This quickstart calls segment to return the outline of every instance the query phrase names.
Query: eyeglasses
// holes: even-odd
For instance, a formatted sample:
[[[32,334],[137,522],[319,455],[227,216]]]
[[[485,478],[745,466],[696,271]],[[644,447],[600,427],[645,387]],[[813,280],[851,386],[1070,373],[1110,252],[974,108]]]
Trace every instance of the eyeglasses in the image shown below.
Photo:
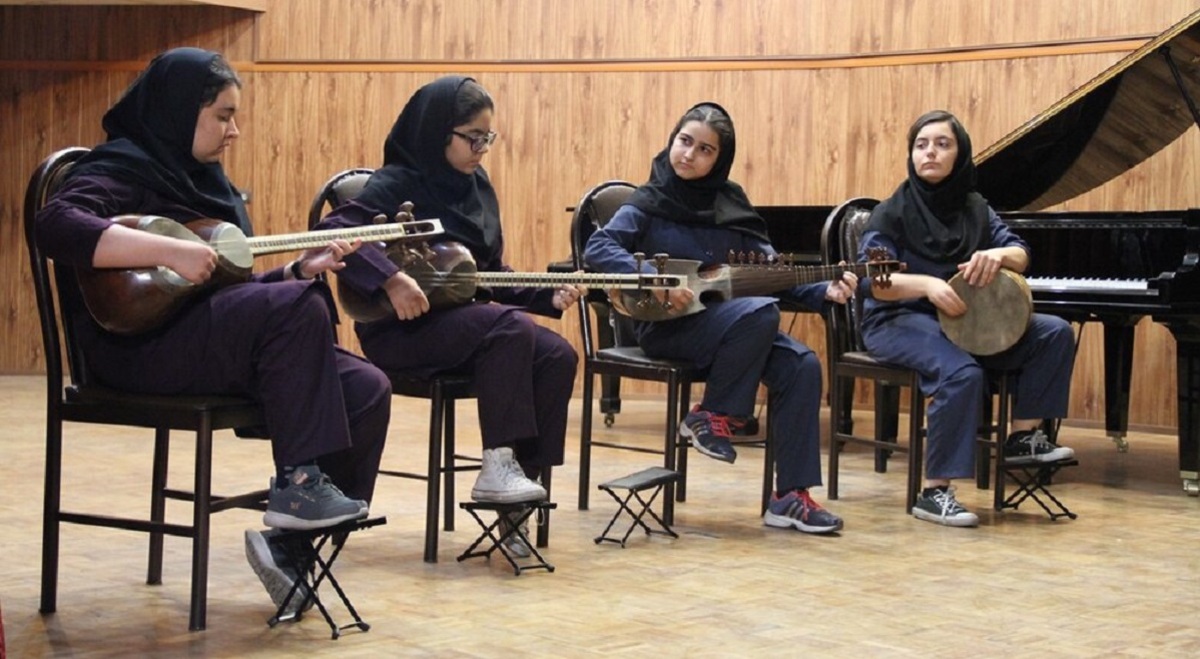
[[[488,147],[493,144],[498,135],[494,130],[481,135],[473,135],[451,130],[451,133],[468,141],[472,151],[478,153],[482,152]]]

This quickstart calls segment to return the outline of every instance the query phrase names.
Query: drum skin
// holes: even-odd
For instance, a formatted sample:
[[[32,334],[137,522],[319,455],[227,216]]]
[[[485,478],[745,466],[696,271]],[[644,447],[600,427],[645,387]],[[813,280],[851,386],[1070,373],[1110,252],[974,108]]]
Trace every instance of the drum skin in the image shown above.
[[[1033,305],[1030,289],[1022,276],[1002,267],[989,285],[982,287],[970,286],[960,271],[948,282],[957,295],[966,303],[967,311],[961,316],[951,317],[939,310],[938,315],[943,332],[956,345],[972,355],[990,355],[1000,353],[1014,345],[1025,333],[1032,317]]]

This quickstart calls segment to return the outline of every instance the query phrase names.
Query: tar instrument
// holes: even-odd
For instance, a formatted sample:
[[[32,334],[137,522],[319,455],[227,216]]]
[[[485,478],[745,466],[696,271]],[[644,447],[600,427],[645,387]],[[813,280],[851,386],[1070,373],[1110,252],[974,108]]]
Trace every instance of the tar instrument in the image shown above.
[[[212,219],[200,219],[182,223],[166,217],[147,215],[123,215],[112,218],[113,222],[130,228],[207,245],[214,249],[218,256],[218,264],[211,278],[203,284],[194,284],[167,267],[77,269],[76,273],[88,311],[99,325],[110,332],[122,335],[135,335],[160,327],[184,306],[189,299],[199,293],[246,281],[250,275],[254,257],[258,255],[319,248],[336,239],[399,241],[424,239],[443,232],[440,220],[424,220],[280,235],[247,237],[236,225]]]
[[[906,264],[887,259],[885,251],[868,254],[868,260],[862,263],[818,266],[793,265],[790,257],[737,254],[729,254],[730,263],[703,268],[700,261],[670,258],[661,254],[654,256],[655,267],[662,275],[675,275],[684,279],[687,287],[696,294],[688,308],[673,308],[645,291],[622,291],[609,297],[616,310],[637,320],[653,322],[668,320],[698,313],[706,309],[705,302],[722,301],[737,297],[778,294],[795,286],[829,280],[840,280],[844,272],[853,272],[860,278],[870,278],[875,286],[886,287],[890,285],[890,274],[904,271]],[[639,263],[645,256],[634,254]]]
[[[989,285],[978,287],[969,285],[961,272],[952,277],[948,282],[957,295],[965,302],[967,309],[963,315],[955,317],[948,316],[939,310],[938,315],[943,332],[956,345],[972,355],[992,355],[1011,348],[1025,333],[1032,317],[1033,307],[1031,290],[1021,275],[1002,267]]]
[[[426,243],[396,245],[386,251],[388,257],[406,274],[414,279],[428,299],[431,309],[447,308],[468,303],[476,299],[479,288],[516,287],[555,288],[570,285],[622,290],[648,291],[684,287],[684,278],[671,275],[478,271],[470,251],[459,242],[447,241],[430,245]],[[385,292],[379,291],[371,296],[365,296],[339,279],[337,283],[338,298],[345,313],[357,322],[373,322],[397,316]]]

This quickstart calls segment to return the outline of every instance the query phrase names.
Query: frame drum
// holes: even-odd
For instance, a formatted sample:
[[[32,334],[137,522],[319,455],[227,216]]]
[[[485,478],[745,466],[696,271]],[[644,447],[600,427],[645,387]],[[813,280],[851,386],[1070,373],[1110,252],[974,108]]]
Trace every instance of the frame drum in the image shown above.
[[[966,303],[967,311],[961,316],[951,317],[938,310],[939,322],[944,333],[953,343],[967,352],[976,355],[992,355],[1008,349],[1024,335],[1031,319],[1033,307],[1032,297],[1030,289],[1022,276],[1006,268],[1001,268],[991,283],[983,287],[969,286],[961,272],[952,277],[948,282],[957,295]]]

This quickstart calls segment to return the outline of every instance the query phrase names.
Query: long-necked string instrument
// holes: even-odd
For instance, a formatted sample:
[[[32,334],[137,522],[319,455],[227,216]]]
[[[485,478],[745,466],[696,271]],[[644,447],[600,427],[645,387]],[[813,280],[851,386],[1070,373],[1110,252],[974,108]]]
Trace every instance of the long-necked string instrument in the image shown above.
[[[796,265],[790,256],[770,257],[763,254],[729,254],[730,263],[703,268],[700,261],[668,258],[664,255],[655,255],[654,262],[660,274],[682,276],[695,295],[688,308],[674,308],[643,292],[623,292],[610,296],[614,309],[637,320],[654,322],[673,319],[701,312],[707,307],[703,303],[748,296],[777,294],[798,285],[840,279],[845,272],[854,272],[859,278],[870,278],[876,286],[885,287],[890,285],[890,274],[903,271],[905,263],[886,259],[886,250],[869,254],[866,263],[812,266]]]
[[[199,219],[184,223],[160,216],[144,215],[123,215],[112,218],[113,222],[135,229],[207,245],[213,248],[218,256],[218,265],[211,278],[203,284],[194,284],[167,267],[76,269],[85,305],[97,323],[108,331],[123,335],[139,334],[158,328],[173,316],[190,298],[198,293],[246,281],[250,275],[254,258],[260,255],[318,248],[335,239],[385,241],[424,240],[443,232],[440,220],[433,219],[370,225],[359,227],[268,236],[247,237],[236,225],[212,219]]]
[[[966,303],[967,310],[963,315],[952,317],[938,310],[939,322],[944,333],[953,343],[969,353],[976,355],[992,355],[1006,350],[1015,344],[1025,333],[1031,320],[1033,308],[1031,290],[1021,275],[1006,268],[1001,268],[994,279],[987,286],[979,287],[969,285],[961,272],[954,275],[948,282],[957,295]]]
[[[683,287],[683,278],[671,275],[478,271],[475,262],[468,249],[460,243],[448,241],[430,245],[426,244],[397,246],[387,251],[389,258],[418,283],[433,309],[461,305],[476,299],[480,288],[515,287],[555,288],[566,284],[610,289],[647,291]],[[364,296],[339,280],[337,286],[339,300],[347,315],[359,322],[373,322],[396,315],[386,295],[381,292],[371,297]]]

